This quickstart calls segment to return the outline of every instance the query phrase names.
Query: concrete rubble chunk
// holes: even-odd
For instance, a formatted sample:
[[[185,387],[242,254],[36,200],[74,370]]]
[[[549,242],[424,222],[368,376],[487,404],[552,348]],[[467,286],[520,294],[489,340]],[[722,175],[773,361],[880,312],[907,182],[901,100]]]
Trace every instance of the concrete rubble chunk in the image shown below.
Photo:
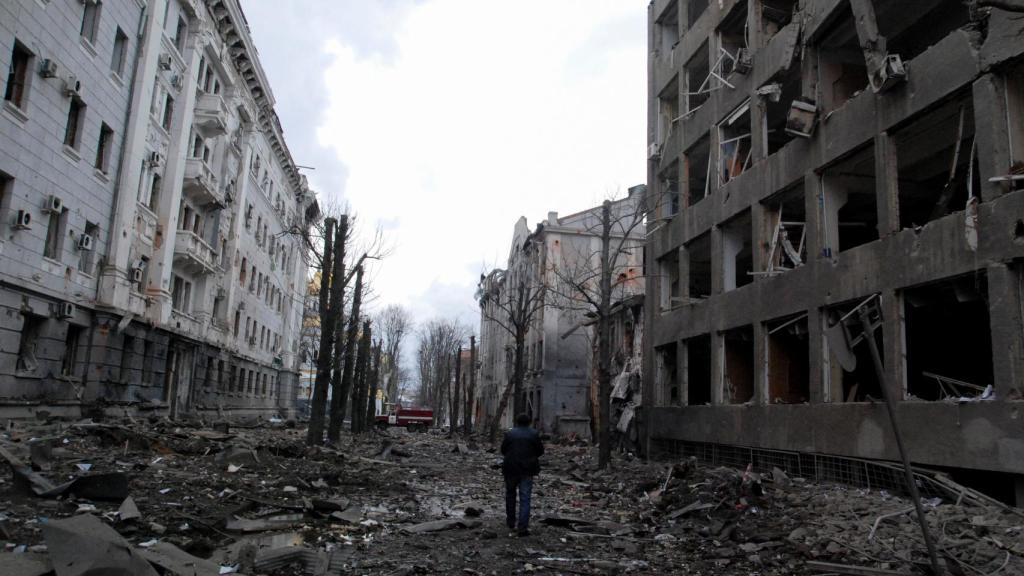
[[[148,576],[158,576],[153,567],[114,530],[92,515],[85,514],[62,520],[51,520],[43,525],[42,529],[56,576],[80,576],[98,574]]]

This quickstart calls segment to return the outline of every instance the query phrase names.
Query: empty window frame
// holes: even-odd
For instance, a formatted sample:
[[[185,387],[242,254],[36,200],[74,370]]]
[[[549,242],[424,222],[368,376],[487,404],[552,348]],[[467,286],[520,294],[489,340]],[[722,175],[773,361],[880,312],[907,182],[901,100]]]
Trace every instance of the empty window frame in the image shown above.
[[[679,382],[677,350],[677,344],[673,342],[655,348],[656,370],[656,386],[663,406],[678,406],[682,404]]]
[[[113,46],[110,67],[111,72],[120,77],[124,75],[127,56],[128,37],[119,26],[116,30]]]
[[[908,10],[905,5],[887,0],[872,0],[874,7],[879,33],[885,37],[888,54],[899,54],[904,62],[911,60],[956,30],[970,24],[970,6],[954,0],[921,0],[914,3],[912,10]]]
[[[664,144],[672,134],[680,117],[680,96],[678,76],[671,80],[664,90],[658,95],[658,119],[656,140],[660,144]]]
[[[851,8],[846,6],[837,18],[835,22],[823,35],[817,46],[818,60],[819,88],[822,98],[822,111],[826,113],[839,108],[856,95],[865,90],[869,84],[867,69],[859,42]]]
[[[687,297],[689,301],[707,298],[712,294],[712,277],[711,246],[710,233],[704,233],[686,244],[685,248],[688,261],[687,270],[688,276],[687,280],[688,292]]]
[[[800,121],[806,116],[813,122],[814,114],[807,110],[816,108],[814,104],[800,98],[801,82],[800,66],[795,62],[789,69],[776,75],[769,84],[773,93],[764,100],[765,109],[764,140],[767,144],[767,151],[769,156],[779,151],[797,135],[809,136],[814,124]],[[798,115],[794,117],[794,123],[790,123],[791,111],[795,106],[799,106]]]
[[[722,257],[723,291],[729,291],[750,284],[753,278],[752,223],[750,209],[745,211],[721,225],[722,235]]]
[[[753,330],[752,326],[748,325],[735,328],[722,332],[723,354],[723,374],[724,396],[730,404],[743,404],[753,401],[755,396],[754,384],[755,380],[755,352]]]
[[[687,29],[691,28],[706,10],[709,4],[709,0],[687,0]]]
[[[692,406],[701,405],[707,405],[712,403],[711,338],[711,334],[705,334],[685,340],[687,389],[687,404]]]
[[[84,115],[86,106],[77,96],[70,99],[66,122],[65,133],[63,141],[64,145],[71,148],[77,149],[81,140],[81,135],[84,128]]]
[[[970,92],[945,102],[933,109],[913,119],[894,132],[898,170],[898,195],[900,228],[913,228],[965,208],[969,196],[980,194],[981,183],[974,151],[974,111]]]
[[[13,47],[5,85],[4,100],[20,109],[24,109],[30,81],[32,76],[30,72],[33,55],[21,42],[15,41]]]
[[[711,170],[710,157],[710,135],[705,135],[684,153],[685,188],[684,193],[684,207],[692,206],[710,194],[710,174]]]
[[[982,396],[987,386],[994,383],[991,334],[987,285],[987,278],[984,272],[921,286],[901,291],[904,313],[903,329],[906,348],[906,381],[908,398],[923,400]]]
[[[696,52],[686,63],[683,69],[683,74],[685,81],[685,94],[687,105],[687,112],[691,112],[697,109],[709,98],[710,90],[710,66],[708,41],[705,41]]]
[[[50,211],[47,220],[47,226],[43,249],[43,257],[59,261],[63,253],[64,245],[64,240],[67,234],[68,208],[63,208],[59,211]]]
[[[679,213],[682,206],[680,190],[680,163],[674,160],[659,176],[662,195],[658,200],[657,204],[662,217],[671,217]]]
[[[680,40],[679,16],[679,4],[674,0],[670,2],[656,22],[657,44],[658,49],[662,56],[670,54]]]
[[[96,156],[94,164],[94,168],[105,174],[109,174],[111,152],[113,145],[113,131],[106,123],[101,123],[99,137],[97,143]]]
[[[147,205],[148,209],[155,213],[158,211],[162,186],[162,178],[160,174],[154,172],[151,176]]]
[[[39,340],[46,318],[29,314],[22,314],[23,322],[19,340],[18,356],[16,362],[16,372],[25,373],[31,374],[36,372],[39,366]]]
[[[191,292],[192,285],[191,282],[178,275],[174,275],[172,286],[172,307],[173,309],[186,314],[190,312]]]
[[[751,146],[751,125],[750,104],[748,100],[732,112],[718,125],[719,135],[719,166],[718,177],[719,185],[724,185],[748,169],[752,161]]]
[[[873,361],[867,343],[858,337],[864,333],[858,313],[854,311],[855,307],[862,303],[863,299],[833,306],[824,310],[823,318],[825,333],[826,377],[829,400],[833,402],[858,402],[882,400],[883,396]],[[845,325],[854,344],[848,355],[838,348],[844,341],[841,322]],[[884,344],[882,327],[878,327],[873,334],[884,366]],[[848,357],[848,361],[841,360]]]
[[[61,375],[70,377],[74,375],[79,350],[80,340],[84,330],[82,327],[72,324],[68,324],[65,339],[65,345],[64,354],[62,360]]]
[[[765,322],[765,333],[767,357],[767,380],[768,402],[774,404],[809,403],[810,395],[809,379],[810,375],[809,340],[807,313],[797,315]]]
[[[1017,190],[1024,189],[1024,64],[1019,64],[1008,72],[1005,78],[1005,94],[1007,109],[1008,137],[1008,144],[1010,160],[1008,175],[1018,177],[1010,181],[1010,190]]]
[[[764,37],[768,40],[791,22],[797,4],[797,0],[759,0],[761,3],[761,17]]]
[[[800,181],[763,201],[765,221],[765,230],[768,235],[767,246],[763,248],[765,252],[765,269],[757,273],[767,276],[776,275],[803,265],[806,260],[807,233],[804,182]]]
[[[845,250],[879,239],[874,147],[873,143],[857,150],[826,168],[822,171],[819,204],[822,211],[821,226],[823,256],[830,257]]]
[[[181,54],[183,54],[185,49],[185,44],[188,33],[188,27],[184,17],[179,16],[176,26],[174,38],[173,42],[177,50]]]
[[[85,1],[83,4],[83,15],[80,30],[80,36],[91,44],[95,44],[97,34],[99,27],[102,6],[102,2],[96,1]]]
[[[164,102],[161,125],[164,130],[169,132],[171,128],[174,110],[174,99],[170,93],[166,93]]]
[[[679,269],[679,250],[671,250],[658,260],[660,289],[661,310],[667,310],[676,307],[681,303],[682,299]]]
[[[739,0],[733,7],[728,14],[724,16],[716,31],[716,36],[718,49],[716,58],[721,57],[720,71],[722,77],[726,78],[736,70],[737,61],[741,59],[741,50],[748,49],[747,32],[747,15],[748,9],[747,0]]]

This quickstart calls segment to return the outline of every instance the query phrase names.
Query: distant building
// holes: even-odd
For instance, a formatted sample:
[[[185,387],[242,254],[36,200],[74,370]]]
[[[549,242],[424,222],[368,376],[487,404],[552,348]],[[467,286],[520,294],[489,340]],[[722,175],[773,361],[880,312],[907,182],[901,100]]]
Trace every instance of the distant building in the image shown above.
[[[601,206],[563,217],[552,211],[532,232],[522,216],[516,223],[507,268],[492,271],[482,278],[479,288],[481,311],[478,395],[477,406],[486,420],[492,418],[496,412],[503,392],[511,381],[514,355],[514,339],[498,320],[502,313],[499,304],[516,285],[509,279],[525,275],[528,284],[545,286],[547,290],[543,307],[533,318],[526,337],[524,361],[525,367],[522,402],[541,430],[562,434],[575,433],[589,437],[594,410],[592,388],[591,342],[588,329],[579,329],[588,321],[580,311],[561,306],[554,288],[558,280],[553,270],[592,267],[600,250],[600,220]],[[643,290],[643,250],[634,250],[627,255],[619,272],[629,278],[621,286],[633,286],[638,294]],[[630,188],[628,197],[612,203],[612,214],[635,213],[647,194],[644,185]],[[502,416],[504,424],[511,425],[513,403],[511,398]],[[631,233],[642,242],[644,231],[642,225]]]
[[[6,71],[0,115],[0,306],[0,415],[23,416],[37,408],[73,416],[110,405],[162,410],[173,416],[202,411],[235,411],[264,415],[294,410],[298,376],[299,342],[306,274],[300,233],[318,214],[314,195],[291,159],[274,108],[274,100],[237,0],[69,1],[10,0],[0,4],[0,65]]]

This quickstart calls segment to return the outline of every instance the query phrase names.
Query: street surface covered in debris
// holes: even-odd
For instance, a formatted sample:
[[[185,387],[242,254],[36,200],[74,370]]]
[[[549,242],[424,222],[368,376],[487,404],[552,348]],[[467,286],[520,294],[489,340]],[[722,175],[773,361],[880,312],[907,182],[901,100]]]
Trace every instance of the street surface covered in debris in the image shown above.
[[[0,538],[4,543],[1,572],[8,575],[107,573],[160,574],[498,574],[521,573],[580,574],[843,574],[851,566],[864,567],[864,574],[912,574],[928,563],[909,501],[884,491],[810,482],[777,469],[767,473],[702,465],[693,460],[644,462],[627,453],[616,454],[610,470],[596,471],[594,449],[583,442],[548,442],[543,471],[536,481],[530,536],[511,536],[504,524],[503,488],[495,451],[481,438],[447,438],[442,432],[412,433],[399,429],[344,437],[337,447],[306,447],[303,429],[284,422],[254,427],[185,425],[164,420],[153,422],[16,423],[2,435],[3,454],[13,473],[0,480]],[[950,574],[1019,574],[1024,572],[1024,519],[1013,510],[975,499],[966,488],[960,503],[932,497],[926,503],[927,518]]]

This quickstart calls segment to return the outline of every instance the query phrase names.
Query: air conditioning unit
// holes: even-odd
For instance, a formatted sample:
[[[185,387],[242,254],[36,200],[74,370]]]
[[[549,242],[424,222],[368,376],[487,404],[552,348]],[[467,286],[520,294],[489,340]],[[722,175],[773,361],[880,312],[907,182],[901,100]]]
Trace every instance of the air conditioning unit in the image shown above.
[[[135,267],[130,269],[130,275],[131,283],[138,284],[142,283],[143,277],[143,269],[139,267]]]
[[[48,213],[60,213],[63,209],[63,202],[61,198],[55,195],[49,195],[46,200],[43,207],[43,212]]]
[[[74,317],[76,310],[75,304],[67,302],[61,302],[58,307],[58,316],[63,319]]]
[[[82,234],[79,238],[77,246],[81,250],[86,251],[90,251],[94,249],[94,244],[95,240],[91,235],[87,234]]]
[[[896,85],[906,80],[907,72],[900,56],[896,54],[887,54],[880,67],[869,75],[871,86],[874,92],[878,93],[886,91],[892,88]]]
[[[650,143],[648,150],[648,159],[651,160],[658,158],[660,155],[660,145],[657,143]]]
[[[172,57],[168,54],[160,54],[158,58],[158,67],[163,70],[170,70],[172,63]]]
[[[147,162],[150,167],[156,167],[162,165],[164,160],[163,155],[158,151],[150,151],[147,157]]]
[[[39,72],[43,78],[53,78],[57,76],[58,72],[58,66],[55,60],[49,59],[43,59],[40,65]]]
[[[22,230],[30,229],[32,220],[31,213],[25,210],[18,210],[14,226],[15,229]]]
[[[738,73],[746,75],[752,68],[753,64],[751,51],[746,48],[740,48],[737,53],[734,65],[734,70]]]
[[[183,89],[183,82],[180,75],[174,74],[171,79],[171,83],[172,87],[179,91]]]
[[[63,90],[65,97],[77,97],[81,95],[81,83],[74,74],[69,74],[64,79],[64,83]]]

